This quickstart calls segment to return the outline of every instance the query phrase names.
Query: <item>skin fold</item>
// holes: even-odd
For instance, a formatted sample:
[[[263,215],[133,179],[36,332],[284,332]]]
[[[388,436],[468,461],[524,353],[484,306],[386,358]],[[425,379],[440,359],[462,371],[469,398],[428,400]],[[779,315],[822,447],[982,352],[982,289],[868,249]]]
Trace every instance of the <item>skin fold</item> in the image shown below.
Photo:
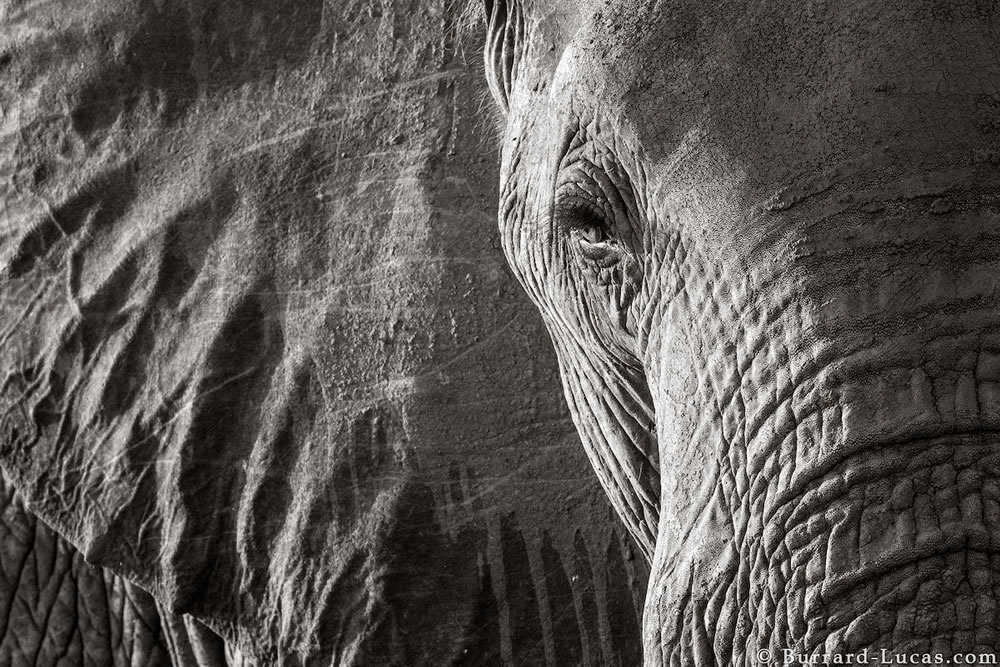
[[[552,334],[569,408],[599,478],[652,568],[644,614],[643,642],[646,665],[750,665],[762,649],[805,656],[866,651],[935,652],[946,657],[998,647],[997,594],[1000,590],[1000,314],[996,298],[1000,252],[997,186],[1000,161],[1000,13],[992,3],[931,0],[812,2],[560,1],[487,1],[486,76],[505,118],[500,185],[500,227],[505,255]]]

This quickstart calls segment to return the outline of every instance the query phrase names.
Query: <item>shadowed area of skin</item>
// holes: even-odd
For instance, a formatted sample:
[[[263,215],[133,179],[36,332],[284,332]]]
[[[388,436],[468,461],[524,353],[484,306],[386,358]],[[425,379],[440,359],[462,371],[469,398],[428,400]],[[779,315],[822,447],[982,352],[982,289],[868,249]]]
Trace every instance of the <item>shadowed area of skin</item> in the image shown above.
[[[8,665],[202,665],[206,667],[241,667],[245,662],[231,650],[227,651],[220,637],[193,619],[172,614],[142,589],[106,571],[87,564],[81,555],[63,538],[29,512],[7,480],[0,475],[0,545],[0,617],[4,631],[0,637],[0,663]]]

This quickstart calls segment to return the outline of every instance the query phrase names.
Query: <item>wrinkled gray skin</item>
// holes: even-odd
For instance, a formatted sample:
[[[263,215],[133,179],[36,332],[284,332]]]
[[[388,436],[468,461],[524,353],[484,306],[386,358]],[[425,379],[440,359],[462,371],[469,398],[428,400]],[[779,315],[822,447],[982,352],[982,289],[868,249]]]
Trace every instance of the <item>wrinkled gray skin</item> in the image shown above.
[[[510,4],[488,1],[487,75],[505,116],[499,217],[506,256],[551,330],[573,416],[599,477],[652,566],[643,629],[646,665],[752,665],[759,649],[813,654],[881,649],[942,652],[993,651],[998,645],[997,593],[1000,588],[1000,437],[1000,310],[997,306],[1000,22],[994,3],[935,0],[810,2],[584,1]]]

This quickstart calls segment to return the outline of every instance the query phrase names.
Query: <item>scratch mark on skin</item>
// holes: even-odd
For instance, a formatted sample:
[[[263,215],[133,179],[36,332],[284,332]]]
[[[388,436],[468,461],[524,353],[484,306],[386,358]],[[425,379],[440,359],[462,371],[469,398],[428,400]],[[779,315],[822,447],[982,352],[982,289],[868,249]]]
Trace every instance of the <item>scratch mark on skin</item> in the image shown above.
[[[240,151],[234,153],[227,158],[227,162],[249,154],[258,152],[277,144],[296,139],[305,135],[314,130],[332,126],[335,123],[322,123],[307,126],[307,127],[263,140],[249,146]]]
[[[416,86],[422,84],[436,81],[447,78],[458,78],[456,71],[445,70],[445,71],[431,74],[407,80],[395,85],[396,88]],[[465,75],[467,79],[469,75],[466,71]]]
[[[251,367],[226,379],[198,394],[179,407],[172,417],[164,422],[154,429],[143,439],[126,445],[121,452],[106,462],[103,467],[107,468],[125,455],[128,449],[140,446],[156,436],[176,421],[199,400],[223,389],[227,386],[255,372],[257,368]],[[87,462],[88,466],[100,448],[94,448]]]
[[[535,486],[548,489],[551,484],[561,482],[579,482],[581,478],[549,478],[535,482],[528,480],[518,480],[522,472],[530,466],[530,462],[523,461],[505,475],[487,476],[477,476],[477,492],[467,494],[464,499],[450,501],[451,508],[461,508],[468,512],[467,518],[456,521],[450,521],[452,528],[459,528],[472,524],[478,525],[480,518],[491,516],[492,510],[487,507],[480,508],[476,505],[487,500],[499,490],[512,486],[520,488]],[[492,482],[487,485],[486,481]]]
[[[417,158],[432,155],[438,152],[432,149],[393,149],[395,150],[376,151],[346,156],[341,159],[346,161],[367,158],[381,158],[390,157],[397,158],[402,157]]]
[[[337,143],[338,148],[342,144],[344,119],[338,119],[334,121],[315,124],[277,136],[262,140],[243,149],[229,156],[229,160],[241,157],[247,154],[258,152],[277,144],[298,138],[313,130],[322,129],[340,125],[342,130]],[[376,98],[394,92],[395,90],[418,86],[446,79],[451,79],[453,83],[462,78],[461,73],[454,71],[446,71],[408,80],[380,90],[364,95],[348,95],[334,96],[351,101],[352,105],[357,102]],[[362,156],[344,156],[344,159],[356,159],[360,157],[380,157],[397,155],[402,151],[379,151],[367,153]],[[428,149],[423,149],[416,151],[405,151],[419,156],[436,152]],[[470,76],[466,73],[464,79]]]
[[[473,264],[478,266],[482,264],[485,259],[492,259],[492,256],[482,256],[478,257],[474,256],[432,256],[408,255],[406,256],[394,256],[389,265],[414,263],[419,264]]]

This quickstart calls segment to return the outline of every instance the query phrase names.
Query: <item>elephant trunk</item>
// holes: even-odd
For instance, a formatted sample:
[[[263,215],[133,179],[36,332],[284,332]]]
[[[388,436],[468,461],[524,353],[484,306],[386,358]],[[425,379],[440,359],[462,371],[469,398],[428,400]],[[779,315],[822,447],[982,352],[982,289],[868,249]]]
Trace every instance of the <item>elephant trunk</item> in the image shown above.
[[[879,444],[849,457],[785,493],[778,492],[767,510],[761,533],[747,545],[747,555],[756,571],[749,593],[748,620],[755,628],[756,644],[776,650],[792,647],[802,654],[856,653],[865,649],[916,652],[965,652],[996,646],[996,601],[1000,586],[1000,532],[997,436],[989,432]]]
[[[646,616],[646,647],[662,645],[664,664],[752,664],[756,650],[791,651],[795,656],[892,652],[953,654],[991,650],[996,646],[1000,592],[1000,319],[995,304],[1000,255],[995,196],[978,186],[994,174],[985,161],[915,179],[901,173],[873,187],[870,174],[844,176],[837,184],[812,193],[808,184],[770,200],[752,215],[739,250],[730,248],[729,262],[742,264],[744,279],[727,282],[728,271],[689,278],[673,309],[687,308],[696,326],[683,331],[663,319],[647,357],[660,446],[663,506],[678,509],[661,519]],[[721,266],[726,262],[691,243],[686,251],[692,266]],[[691,350],[700,350],[700,363],[690,368]],[[700,479],[679,472],[704,470]]]

